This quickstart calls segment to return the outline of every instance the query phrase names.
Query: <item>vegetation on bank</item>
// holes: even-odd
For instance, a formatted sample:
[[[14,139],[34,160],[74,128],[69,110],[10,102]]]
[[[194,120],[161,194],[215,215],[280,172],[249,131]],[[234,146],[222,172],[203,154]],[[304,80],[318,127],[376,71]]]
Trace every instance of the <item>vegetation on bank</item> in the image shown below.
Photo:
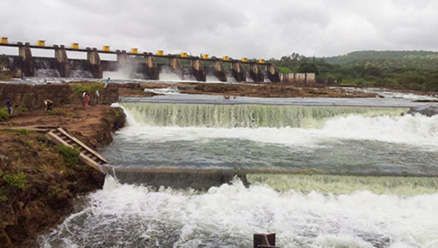
[[[310,58],[294,53],[288,56],[283,56],[279,60],[271,59],[270,61],[277,65],[279,71],[285,73],[294,72],[298,73],[301,72],[316,73],[317,79],[330,80],[335,80],[342,85],[348,86],[369,87],[381,87],[395,89],[422,90],[423,91],[434,92],[438,92],[438,53],[425,51],[360,51],[341,56],[322,58]]]
[[[9,115],[7,111],[8,110],[0,109],[0,122],[3,122],[8,120],[9,119]]]
[[[79,162],[79,155],[80,153],[76,150],[70,147],[61,145],[57,147],[57,150],[60,155],[61,155],[66,165],[70,167],[75,167]]]
[[[19,116],[13,114],[7,123],[2,123],[3,127],[0,131],[0,179],[0,247],[33,247],[36,237],[49,228],[57,224],[67,214],[71,212],[72,202],[78,195],[92,191],[102,187],[104,180],[104,174],[86,165],[79,160],[79,152],[71,147],[54,145],[42,133],[21,129],[4,129],[14,122],[14,126],[37,124],[25,115]],[[91,146],[108,144],[111,140],[111,132],[124,125],[125,116],[121,110],[106,106],[92,107],[96,110],[84,114],[83,108],[72,106],[57,106],[63,113],[70,110],[71,114],[53,116],[45,112],[39,112],[38,115],[47,115],[44,119],[44,125],[57,126],[63,122],[71,133]],[[95,124],[88,126],[83,126],[81,122],[92,119],[97,120]],[[88,136],[84,136],[80,132],[85,132]],[[32,112],[30,117],[34,116]]]
[[[0,155],[0,241],[1,247],[14,247],[24,241],[34,238],[48,225],[52,225],[58,221],[71,203],[75,195],[101,186],[103,179],[97,180],[92,178],[100,175],[78,160],[72,158],[76,155],[69,151],[65,153],[55,145],[49,142],[40,134],[23,130],[0,131],[0,137],[2,141]]]
[[[73,92],[73,96],[78,97],[82,97],[83,92],[88,92],[89,94],[97,92],[95,91],[98,90],[103,90],[105,85],[105,83],[101,82],[92,82],[88,83],[70,83],[69,85],[71,88]]]
[[[12,78],[11,73],[10,75],[9,64],[9,58],[5,55],[0,55],[0,80],[8,80]]]

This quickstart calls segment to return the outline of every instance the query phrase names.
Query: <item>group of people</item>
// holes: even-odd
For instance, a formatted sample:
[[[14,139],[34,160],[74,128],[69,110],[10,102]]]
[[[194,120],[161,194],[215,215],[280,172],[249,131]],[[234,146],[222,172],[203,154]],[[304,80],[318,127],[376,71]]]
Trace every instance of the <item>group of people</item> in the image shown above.
[[[88,107],[90,104],[90,96],[88,92],[86,91],[84,91],[82,95],[83,99],[83,103],[84,107]],[[98,104],[99,100],[100,94],[99,90],[96,90],[94,96],[94,104]],[[109,76],[106,80],[105,78],[105,83],[104,90],[107,87],[110,80]]]
[[[54,103],[53,101],[49,99],[45,99],[43,102],[45,106],[45,110],[48,111],[52,111],[53,109]],[[82,95],[83,99],[83,103],[84,107],[88,107],[90,104],[90,97],[88,92],[86,90]],[[10,116],[13,112],[12,101],[9,96],[6,99],[6,104],[8,113]],[[98,104],[98,102],[100,95],[100,93],[97,89],[95,92],[95,99],[94,97],[95,104]],[[103,88],[106,88],[110,80],[110,78],[107,78],[105,81],[105,87]]]
[[[53,110],[53,105],[54,105],[53,101],[49,99],[45,99],[43,102],[45,106],[46,111],[50,111]],[[10,116],[13,112],[12,101],[10,97],[7,97],[6,100],[6,104],[8,113]]]
[[[88,107],[90,104],[90,96],[88,92],[86,90],[82,95],[83,99],[83,103],[84,107]],[[99,100],[100,94],[99,90],[96,90],[94,96],[94,104],[98,104]]]

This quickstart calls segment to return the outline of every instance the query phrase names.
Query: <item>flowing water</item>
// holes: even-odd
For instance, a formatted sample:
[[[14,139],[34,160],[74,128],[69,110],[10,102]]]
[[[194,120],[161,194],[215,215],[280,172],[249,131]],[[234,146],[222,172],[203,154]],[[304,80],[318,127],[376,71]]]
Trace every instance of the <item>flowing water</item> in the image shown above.
[[[257,233],[276,233],[278,247],[438,247],[438,164],[438,116],[408,115],[405,107],[325,106],[271,105],[249,103],[245,104],[172,103],[140,102],[120,102],[128,116],[128,126],[116,133],[112,144],[100,151],[115,168],[116,178],[108,176],[103,189],[85,197],[76,211],[54,230],[39,239],[42,247],[252,247],[252,234]],[[135,185],[120,183],[117,177],[117,168],[134,169],[140,182],[143,168],[173,168],[199,170],[210,168],[247,172],[248,188],[237,176],[231,183],[212,187],[207,190],[177,189],[168,184],[157,189],[147,185],[147,181]]]

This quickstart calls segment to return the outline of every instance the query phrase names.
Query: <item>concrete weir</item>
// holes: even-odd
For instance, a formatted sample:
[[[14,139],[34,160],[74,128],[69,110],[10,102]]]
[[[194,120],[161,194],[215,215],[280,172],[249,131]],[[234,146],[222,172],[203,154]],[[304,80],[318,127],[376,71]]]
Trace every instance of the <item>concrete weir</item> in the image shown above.
[[[219,186],[225,183],[229,183],[236,177],[240,178],[245,185],[248,185],[245,174],[236,173],[234,170],[220,169],[191,169],[169,168],[148,168],[112,167],[106,166],[107,172],[117,178],[120,183],[137,184],[145,184],[157,188],[162,186],[175,188],[177,189],[192,188],[198,190],[206,190],[211,187],[215,186]]]

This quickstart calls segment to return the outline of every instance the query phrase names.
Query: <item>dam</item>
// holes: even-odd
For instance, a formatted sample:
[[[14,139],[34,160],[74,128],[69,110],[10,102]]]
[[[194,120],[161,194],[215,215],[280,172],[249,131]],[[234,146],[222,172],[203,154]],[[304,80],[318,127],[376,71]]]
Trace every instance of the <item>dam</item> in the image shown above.
[[[243,58],[239,60],[230,58],[226,56],[219,58],[203,54],[196,56],[189,55],[185,52],[165,55],[163,50],[158,50],[156,54],[149,52],[139,53],[137,48],[132,48],[131,51],[121,50],[112,51],[109,46],[104,46],[100,49],[88,47],[84,49],[80,48],[78,43],[72,43],[70,47],[59,45],[47,46],[44,40],[39,40],[36,45],[32,45],[28,42],[9,43],[8,38],[2,37],[0,46],[9,47],[17,47],[19,56],[9,56],[10,60],[9,67],[13,77],[28,77],[39,76],[36,70],[41,69],[51,72],[50,76],[65,78],[76,77],[103,78],[104,72],[123,71],[130,78],[137,79],[160,80],[160,71],[166,70],[174,74],[179,80],[188,79],[203,82],[210,76],[221,82],[232,80],[239,82],[249,81],[254,82],[281,82],[281,76],[274,64],[266,62],[262,59],[250,60]],[[54,58],[33,57],[32,49],[54,50]],[[81,52],[86,53],[87,59],[69,59],[66,52]],[[99,54],[111,54],[116,55],[116,61],[102,60]]]

